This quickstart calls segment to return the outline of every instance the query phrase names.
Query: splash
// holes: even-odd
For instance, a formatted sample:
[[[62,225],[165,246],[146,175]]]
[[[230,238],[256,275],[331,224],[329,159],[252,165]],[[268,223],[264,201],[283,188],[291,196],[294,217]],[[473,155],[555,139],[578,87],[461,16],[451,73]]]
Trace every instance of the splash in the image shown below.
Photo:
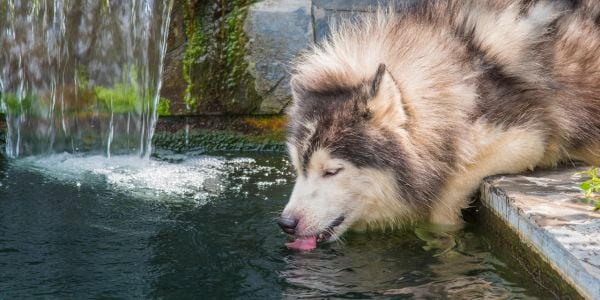
[[[228,161],[221,157],[203,156],[188,158],[177,163],[155,160],[140,160],[136,155],[123,155],[110,158],[102,156],[78,155],[63,153],[47,156],[31,156],[11,162],[15,166],[37,171],[51,179],[68,184],[73,184],[79,187],[83,186],[108,185],[113,190],[124,193],[133,194],[140,197],[155,199],[184,199],[204,203],[209,197],[219,195],[227,187],[227,174],[233,166],[240,164],[236,161]]]
[[[5,0],[0,4],[0,107],[7,115],[7,130],[6,153],[11,157],[69,152],[76,153],[101,154],[106,157],[116,154],[132,154],[147,158],[151,152],[151,142],[157,117],[156,109],[158,102],[172,0],[99,1],[95,0],[70,1],[66,0],[37,0],[33,1]]]

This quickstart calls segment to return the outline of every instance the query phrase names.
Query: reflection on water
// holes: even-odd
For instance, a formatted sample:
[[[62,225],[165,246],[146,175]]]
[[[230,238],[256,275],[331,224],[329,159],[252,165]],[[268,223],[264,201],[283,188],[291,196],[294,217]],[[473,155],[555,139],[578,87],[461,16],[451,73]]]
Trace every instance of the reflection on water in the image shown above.
[[[371,234],[372,236],[354,236],[343,246],[335,246],[326,253],[318,253],[296,254],[288,257],[286,270],[282,274],[295,287],[289,295],[299,295],[310,297],[326,295],[347,297],[389,295],[406,298],[503,299],[507,297],[527,297],[526,289],[521,287],[522,278],[512,283],[506,276],[506,265],[497,259],[493,254],[483,250],[486,246],[473,232],[463,231],[456,238],[469,246],[462,251],[456,249],[448,251],[423,251],[423,241],[408,233],[398,234]]]
[[[413,299],[433,298],[544,299],[551,297],[530,280],[526,272],[503,249],[492,249],[487,240],[493,238],[485,235],[476,224],[469,224],[462,230],[446,233],[422,227],[417,235],[411,231],[345,235],[343,243],[329,244],[310,252],[294,252],[282,246],[286,239],[274,223],[292,188],[293,174],[286,159],[276,155],[257,155],[242,159],[224,154],[210,157],[200,156],[162,157],[170,162],[155,160],[145,164],[132,163],[132,158],[120,157],[110,167],[99,158],[57,156],[43,160],[30,159],[0,163],[0,298],[54,297],[65,298],[98,297],[138,298],[255,298],[342,297],[353,298],[386,297]]]

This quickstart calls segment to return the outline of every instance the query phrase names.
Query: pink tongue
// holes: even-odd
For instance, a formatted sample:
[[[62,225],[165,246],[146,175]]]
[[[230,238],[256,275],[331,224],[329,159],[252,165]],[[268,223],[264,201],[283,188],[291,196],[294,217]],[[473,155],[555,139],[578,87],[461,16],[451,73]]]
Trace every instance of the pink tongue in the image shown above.
[[[317,245],[316,237],[304,237],[302,238],[298,238],[293,242],[284,244],[288,247],[288,248],[293,249],[306,251],[315,249]]]

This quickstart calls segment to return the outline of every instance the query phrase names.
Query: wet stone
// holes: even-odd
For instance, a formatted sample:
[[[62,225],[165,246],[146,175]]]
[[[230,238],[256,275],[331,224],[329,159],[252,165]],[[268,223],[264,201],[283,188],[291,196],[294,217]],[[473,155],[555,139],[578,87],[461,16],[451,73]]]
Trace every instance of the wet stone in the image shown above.
[[[576,173],[587,170],[587,167],[573,167],[558,169],[544,170],[516,175],[504,175],[491,177],[485,180],[481,189],[481,202],[491,210],[513,229],[517,232],[522,241],[531,246],[568,282],[573,286],[585,297],[592,299],[600,299],[600,212],[595,212],[593,205],[580,201],[584,194],[577,186],[586,179]]]
[[[262,96],[263,100],[259,109],[260,113],[281,113],[291,100],[290,88],[289,63],[304,49],[312,42],[313,35],[310,0],[295,0],[273,1],[269,0],[258,2],[249,8],[249,13],[246,20],[245,29],[249,39],[248,51],[249,71],[254,76],[257,92]]]

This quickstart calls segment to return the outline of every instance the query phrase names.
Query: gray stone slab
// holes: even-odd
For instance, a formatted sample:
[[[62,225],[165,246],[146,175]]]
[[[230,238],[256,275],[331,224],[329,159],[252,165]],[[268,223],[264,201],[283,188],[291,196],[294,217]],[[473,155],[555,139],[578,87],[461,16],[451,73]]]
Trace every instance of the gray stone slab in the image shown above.
[[[280,113],[291,100],[289,68],[290,62],[314,40],[310,0],[267,0],[256,3],[249,8],[249,12],[245,25],[245,30],[249,39],[248,52],[249,70],[256,80],[256,89],[263,98],[259,113]]]
[[[366,0],[351,0],[347,1],[343,0],[312,0],[313,6],[312,10],[314,23],[315,41],[320,41],[329,35],[331,25],[340,20],[344,20],[353,19],[360,15],[372,13],[379,7],[396,7],[397,10],[401,10],[406,7],[419,2],[419,0],[400,0],[388,1]]]
[[[416,3],[421,0],[389,0],[385,1],[381,0],[313,0],[313,5],[316,7],[329,10],[344,11],[373,11],[373,9],[379,6],[388,6],[393,5],[397,6],[408,5]]]
[[[590,299],[600,299],[600,213],[594,211],[591,205],[580,201],[582,194],[577,185],[584,180],[576,173],[587,168],[580,167],[554,170],[545,170],[527,174],[489,177],[485,180],[481,188],[481,202],[507,223],[518,234],[522,241],[533,247],[542,257],[584,296]]]

